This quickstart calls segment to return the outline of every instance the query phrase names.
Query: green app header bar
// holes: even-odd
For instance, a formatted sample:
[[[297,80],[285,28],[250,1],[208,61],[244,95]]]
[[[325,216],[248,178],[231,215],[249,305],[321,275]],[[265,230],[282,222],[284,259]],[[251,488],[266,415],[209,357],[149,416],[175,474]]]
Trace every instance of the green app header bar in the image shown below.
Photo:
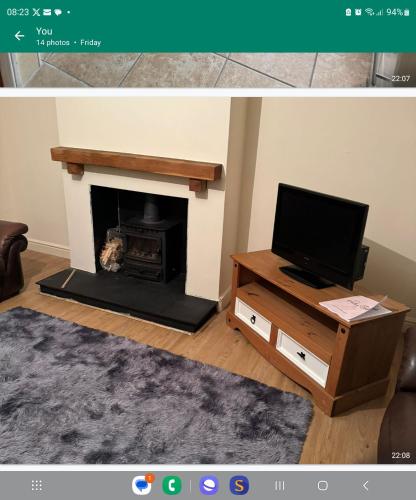
[[[11,52],[229,52],[416,52],[416,0],[322,0],[315,2],[308,0],[284,1],[278,0],[192,0],[136,0],[108,2],[93,0],[53,0],[47,1],[1,0],[0,25],[0,52]]]

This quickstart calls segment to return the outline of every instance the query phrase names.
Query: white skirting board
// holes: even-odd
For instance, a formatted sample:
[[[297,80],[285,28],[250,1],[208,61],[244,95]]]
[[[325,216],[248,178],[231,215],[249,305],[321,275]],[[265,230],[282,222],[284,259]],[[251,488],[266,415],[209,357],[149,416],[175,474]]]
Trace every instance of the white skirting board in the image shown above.
[[[31,238],[28,238],[28,249],[35,251],[69,259],[70,257],[70,249],[66,246],[44,241]]]

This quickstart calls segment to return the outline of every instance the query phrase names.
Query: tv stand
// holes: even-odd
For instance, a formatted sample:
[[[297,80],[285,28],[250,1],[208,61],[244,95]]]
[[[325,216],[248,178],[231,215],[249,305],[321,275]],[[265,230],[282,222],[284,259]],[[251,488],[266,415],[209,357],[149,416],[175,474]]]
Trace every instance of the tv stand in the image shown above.
[[[280,270],[287,275],[295,279],[295,280],[317,289],[321,289],[329,287],[334,285],[333,283],[320,277],[317,275],[307,271],[303,269],[293,265],[279,267]]]
[[[356,286],[353,292],[335,285],[325,289],[316,289],[299,282],[283,272],[281,267],[289,263],[267,250],[233,256],[233,275],[231,304],[227,314],[227,325],[239,330],[260,354],[279,370],[311,393],[317,406],[327,415],[332,416],[386,394],[390,381],[390,371],[405,316],[409,308],[389,298],[382,304],[392,312],[382,316],[348,322],[318,304],[322,301],[343,298],[355,295],[364,295],[376,298],[380,297]]]

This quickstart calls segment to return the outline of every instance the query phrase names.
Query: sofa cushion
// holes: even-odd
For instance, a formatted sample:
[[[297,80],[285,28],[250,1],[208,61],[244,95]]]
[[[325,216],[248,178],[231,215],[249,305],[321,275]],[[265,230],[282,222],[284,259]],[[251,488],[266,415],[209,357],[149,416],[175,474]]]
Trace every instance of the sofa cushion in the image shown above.
[[[404,464],[409,464],[416,463],[416,428],[415,424],[416,412],[416,393],[412,392],[400,392],[395,395],[387,409],[381,426],[378,451],[378,463]],[[410,453],[410,458],[407,458],[406,453]]]

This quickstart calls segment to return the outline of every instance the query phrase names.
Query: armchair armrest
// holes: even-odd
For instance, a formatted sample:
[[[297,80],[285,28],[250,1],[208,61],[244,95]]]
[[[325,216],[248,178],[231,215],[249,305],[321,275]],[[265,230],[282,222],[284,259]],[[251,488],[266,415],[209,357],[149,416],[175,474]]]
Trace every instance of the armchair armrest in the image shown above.
[[[0,256],[3,257],[5,267],[7,264],[8,254],[10,247],[14,240],[24,234],[28,231],[28,226],[25,224],[15,222],[11,222],[0,220]]]
[[[3,288],[6,274],[6,268],[4,260],[2,256],[0,254],[0,297]]]
[[[416,327],[411,327],[405,333],[403,357],[399,373],[396,391],[416,392]]]

